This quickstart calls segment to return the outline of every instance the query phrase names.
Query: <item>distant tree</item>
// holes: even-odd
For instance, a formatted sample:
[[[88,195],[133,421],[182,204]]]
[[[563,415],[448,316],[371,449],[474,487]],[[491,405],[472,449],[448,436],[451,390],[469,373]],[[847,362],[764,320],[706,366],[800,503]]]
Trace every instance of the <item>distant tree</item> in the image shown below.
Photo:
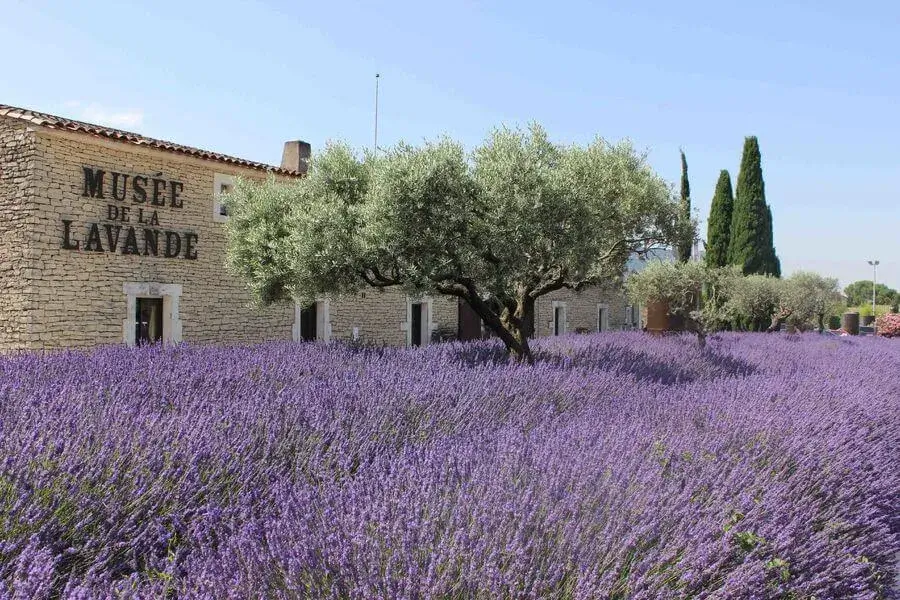
[[[652,171],[645,158],[626,143],[611,144],[599,138],[587,146],[562,146],[551,143],[543,129],[535,125],[526,131],[498,129],[468,156],[459,143],[446,139],[416,147],[403,144],[361,158],[345,145],[330,145],[312,160],[307,177],[293,183],[238,181],[225,201],[229,211],[227,256],[229,269],[244,279],[258,303],[311,300],[318,296],[354,294],[366,288],[398,288],[412,295],[439,294],[465,300],[517,359],[531,361],[530,337],[536,299],[559,289],[573,289],[619,281],[629,255],[646,253],[657,245],[674,243],[680,230],[678,208],[668,184]]]
[[[871,280],[861,280],[850,284],[844,289],[844,293],[847,299],[848,306],[857,306],[867,304],[871,305],[873,286]],[[877,305],[895,305],[900,299],[900,294],[894,289],[882,283],[878,283],[875,287]]]
[[[736,188],[729,242],[729,263],[740,266],[744,274],[757,274],[780,275],[780,265],[773,244],[771,211],[766,202],[759,147],[755,135],[745,138],[742,160]]]
[[[708,266],[713,267],[722,267],[729,264],[728,253],[732,215],[734,201],[729,171],[721,170],[712,202],[708,222],[707,242],[705,259]]]
[[[680,216],[681,230],[676,249],[677,258],[681,262],[687,262],[690,260],[693,248],[694,238],[694,229],[691,225],[692,218],[691,213],[691,209],[690,186],[688,176],[688,168],[684,150],[680,151],[681,163],[681,174],[680,197],[679,212]]]
[[[752,275],[736,279],[729,301],[728,312],[733,320],[754,331],[777,331],[786,323],[804,331],[814,325],[822,332],[825,328],[824,319],[840,298],[836,279],[824,277],[813,272],[798,272],[786,279],[780,279],[772,276]]]
[[[790,310],[790,314],[787,318],[787,322],[801,329],[805,329],[814,323],[820,333],[825,330],[825,316],[831,312],[836,304],[840,303],[840,294],[837,279],[825,277],[813,272],[796,272],[783,281],[782,305]]]
[[[778,279],[770,276],[753,274],[735,279],[728,303],[727,312],[736,330],[763,331],[772,326],[773,315],[778,315],[782,295]],[[785,313],[778,325],[789,316]]]
[[[664,302],[667,306],[669,315],[681,317],[687,329],[696,335],[700,347],[705,348],[708,333],[722,327],[727,319],[726,312],[728,297],[733,287],[733,280],[740,277],[740,271],[732,267],[711,268],[700,262],[681,263],[677,262],[652,261],[641,271],[630,275],[626,283],[626,290],[632,301],[642,304]]]

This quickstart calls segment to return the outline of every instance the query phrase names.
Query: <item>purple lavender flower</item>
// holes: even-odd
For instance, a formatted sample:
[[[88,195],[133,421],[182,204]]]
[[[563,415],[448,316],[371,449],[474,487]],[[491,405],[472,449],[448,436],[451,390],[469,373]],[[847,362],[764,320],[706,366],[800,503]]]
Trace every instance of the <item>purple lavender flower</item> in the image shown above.
[[[25,598],[581,598],[898,598],[894,583],[900,542],[900,344],[888,339],[838,340],[816,336],[717,335],[703,352],[687,337],[653,338],[626,333],[544,339],[536,344],[537,365],[508,364],[496,343],[439,345],[419,351],[283,344],[246,348],[116,348],[0,358],[0,597]]]

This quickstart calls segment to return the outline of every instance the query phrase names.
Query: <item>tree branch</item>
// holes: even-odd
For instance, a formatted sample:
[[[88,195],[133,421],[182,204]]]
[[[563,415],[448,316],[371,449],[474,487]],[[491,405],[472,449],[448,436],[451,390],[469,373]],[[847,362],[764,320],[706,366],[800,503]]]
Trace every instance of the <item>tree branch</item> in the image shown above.
[[[362,278],[369,286],[377,288],[383,288],[398,285],[402,282],[397,277],[387,277],[383,276],[377,267],[369,267],[359,270],[359,274]]]

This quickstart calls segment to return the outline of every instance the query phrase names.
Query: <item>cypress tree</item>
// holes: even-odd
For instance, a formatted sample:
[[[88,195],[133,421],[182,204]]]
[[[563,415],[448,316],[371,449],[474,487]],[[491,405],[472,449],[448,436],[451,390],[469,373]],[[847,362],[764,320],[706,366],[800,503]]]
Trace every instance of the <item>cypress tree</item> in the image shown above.
[[[714,197],[712,201],[708,223],[708,227],[706,251],[706,264],[712,267],[721,267],[729,264],[728,254],[734,198],[728,170],[722,170],[716,185]]]
[[[765,237],[763,241],[764,246],[768,248],[766,272],[779,278],[781,275],[780,261],[776,253],[774,244],[771,208],[767,203],[766,208],[766,222]]]
[[[729,244],[728,263],[740,266],[745,274],[775,274],[779,269],[772,241],[772,227],[771,212],[765,200],[765,189],[761,166],[761,158],[757,137],[751,136],[745,139],[741,164],[734,200]]]
[[[680,204],[680,230],[679,240],[676,249],[677,255],[680,262],[688,262],[691,256],[693,244],[693,228],[691,222],[691,210],[690,187],[688,176],[688,170],[685,153],[681,149],[680,153],[682,170],[681,177]]]

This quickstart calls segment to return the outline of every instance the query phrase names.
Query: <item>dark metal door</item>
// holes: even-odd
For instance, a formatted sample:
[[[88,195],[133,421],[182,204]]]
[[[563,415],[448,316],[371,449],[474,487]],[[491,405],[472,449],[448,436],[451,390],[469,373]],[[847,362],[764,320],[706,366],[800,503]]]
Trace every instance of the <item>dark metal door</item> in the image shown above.
[[[163,328],[162,322],[163,304],[162,298],[136,298],[136,320],[135,343],[141,345],[160,342],[162,340]]]
[[[422,309],[423,305],[420,303],[413,303],[411,306],[411,346],[420,346],[422,342]]]

